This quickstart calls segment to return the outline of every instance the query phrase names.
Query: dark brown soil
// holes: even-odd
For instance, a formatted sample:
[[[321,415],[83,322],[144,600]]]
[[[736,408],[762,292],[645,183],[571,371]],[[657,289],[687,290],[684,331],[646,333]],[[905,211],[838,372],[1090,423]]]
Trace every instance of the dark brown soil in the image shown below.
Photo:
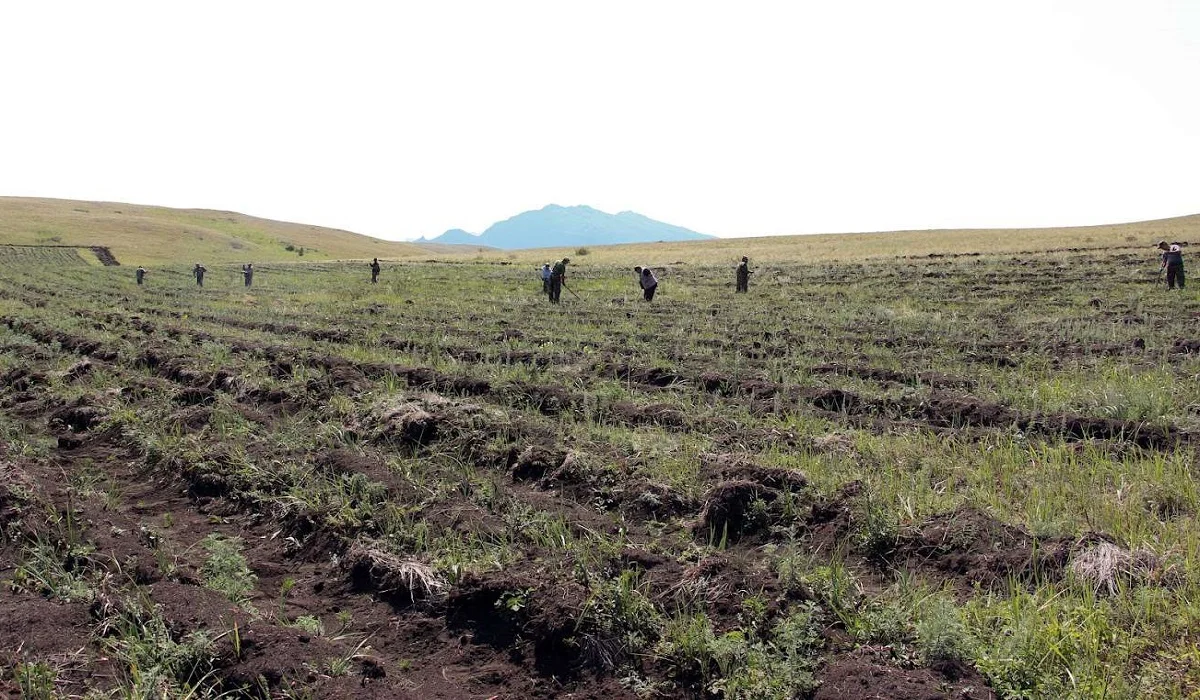
[[[987,686],[986,682],[973,668],[955,663],[944,663],[936,667],[902,668],[891,661],[883,649],[862,648],[827,660],[817,676],[820,685],[812,700],[840,700],[854,698],[886,700],[993,700],[997,697]]]
[[[965,508],[929,520],[914,533],[901,538],[894,555],[894,564],[935,573],[966,589],[978,584],[989,587],[1003,586],[1010,580],[1029,582],[1057,579],[1061,576],[1070,552],[1070,543],[1061,539],[1038,540],[1023,530],[1000,522],[977,510]]]

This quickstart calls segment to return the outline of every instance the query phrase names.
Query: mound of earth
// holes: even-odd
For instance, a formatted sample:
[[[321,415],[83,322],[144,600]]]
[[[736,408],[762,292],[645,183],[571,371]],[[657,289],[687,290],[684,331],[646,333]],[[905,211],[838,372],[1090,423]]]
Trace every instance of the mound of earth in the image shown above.
[[[995,700],[996,696],[976,670],[962,663],[944,662],[933,667],[903,668],[892,663],[883,650],[865,647],[837,656],[827,661],[817,675],[819,686],[812,700],[843,700],[854,698],[885,700]]]
[[[376,443],[421,447],[448,438],[467,436],[477,433],[483,436],[494,434],[496,425],[503,423],[505,417],[493,409],[486,409],[478,405],[450,399],[439,395],[426,393],[411,397],[388,401],[376,406],[364,420],[366,434]]]
[[[1063,538],[1037,539],[1024,530],[1001,522],[973,508],[967,507],[928,519],[915,533],[900,537],[894,553],[894,562],[899,565],[933,571],[967,587],[977,584],[988,586],[1002,585],[1011,577],[1027,581],[1043,578],[1055,579],[1061,577],[1071,550],[1071,544]]]

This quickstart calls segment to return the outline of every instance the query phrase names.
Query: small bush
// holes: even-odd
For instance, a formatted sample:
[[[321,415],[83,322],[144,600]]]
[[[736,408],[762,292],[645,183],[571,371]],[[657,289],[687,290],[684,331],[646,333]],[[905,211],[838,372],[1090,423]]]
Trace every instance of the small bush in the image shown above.
[[[590,250],[585,247],[581,247],[576,249],[575,254],[578,256],[585,256],[590,254]]]
[[[967,630],[959,611],[952,601],[942,596],[936,596],[929,599],[916,626],[917,646],[927,661],[961,661],[971,658],[971,645]]]
[[[249,595],[254,589],[257,578],[249,569],[247,560],[242,553],[242,542],[240,538],[230,538],[214,533],[206,537],[202,542],[209,556],[202,568],[201,574],[205,586],[221,593],[233,602],[240,604],[248,600]]]
[[[859,530],[857,540],[866,555],[879,559],[886,557],[894,551],[899,539],[899,525],[894,513],[887,509],[876,500],[869,499],[866,506],[863,522]]]

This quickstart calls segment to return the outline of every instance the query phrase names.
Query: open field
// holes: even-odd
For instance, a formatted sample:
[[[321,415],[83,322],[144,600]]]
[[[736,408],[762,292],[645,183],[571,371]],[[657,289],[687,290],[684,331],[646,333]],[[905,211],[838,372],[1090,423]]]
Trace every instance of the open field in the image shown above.
[[[576,262],[614,266],[688,264],[734,265],[743,254],[762,262],[785,263],[864,260],[921,255],[953,255],[1064,250],[1144,252],[1158,240],[1200,241],[1200,215],[1112,225],[1040,229],[944,230],[764,237],[589,247],[582,256],[573,248],[503,251],[483,247],[385,241],[352,232],[258,218],[237,213],[70,200],[0,197],[0,245],[38,245],[107,246],[124,265],[157,265],[199,261],[205,264],[387,259],[395,260],[502,261],[533,265],[572,255]]]
[[[373,287],[362,263],[262,264],[250,290],[232,266],[211,265],[205,288],[196,289],[185,265],[156,267],[140,289],[126,267],[0,265],[0,616],[1,686],[25,697],[492,698],[1188,698],[1200,693],[1200,487],[1197,482],[1200,435],[1200,299],[1161,288],[1148,242],[1103,239],[1093,251],[867,259],[814,251],[756,266],[749,295],[732,295],[731,249],[660,269],[661,291],[652,306],[641,301],[628,268],[672,251],[616,260],[600,249],[578,258],[560,308],[547,305],[526,261],[390,264]]]

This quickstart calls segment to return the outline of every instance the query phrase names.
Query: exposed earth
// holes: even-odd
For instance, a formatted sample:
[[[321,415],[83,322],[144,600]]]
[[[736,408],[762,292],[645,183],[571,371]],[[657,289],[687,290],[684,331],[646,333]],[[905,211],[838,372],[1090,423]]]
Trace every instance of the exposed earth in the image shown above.
[[[1200,307],[1194,294],[1166,296],[1139,253],[1120,249],[1063,254],[758,267],[749,295],[732,295],[732,268],[662,265],[660,298],[645,305],[624,270],[580,266],[561,308],[547,305],[532,274],[501,264],[392,265],[373,288],[362,264],[263,265],[247,290],[232,267],[213,269],[201,290],[183,267],[154,269],[140,289],[127,269],[77,266],[51,272],[0,262],[0,578],[0,647],[6,666],[0,685],[11,697],[632,698],[887,698],[1104,697],[1177,696],[1197,693],[1196,466]]]

